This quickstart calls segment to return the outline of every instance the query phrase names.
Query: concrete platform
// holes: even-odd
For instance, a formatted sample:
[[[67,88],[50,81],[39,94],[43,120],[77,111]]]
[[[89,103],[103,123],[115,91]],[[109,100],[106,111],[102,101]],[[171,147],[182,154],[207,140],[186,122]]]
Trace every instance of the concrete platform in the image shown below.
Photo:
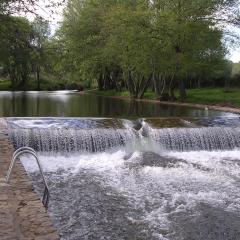
[[[59,238],[56,230],[53,226],[51,219],[43,206],[39,197],[34,191],[31,180],[26,173],[21,163],[17,162],[9,185],[5,180],[6,173],[10,163],[11,157],[13,153],[13,145],[10,143],[6,134],[6,123],[4,119],[0,119],[0,240],[58,240]]]

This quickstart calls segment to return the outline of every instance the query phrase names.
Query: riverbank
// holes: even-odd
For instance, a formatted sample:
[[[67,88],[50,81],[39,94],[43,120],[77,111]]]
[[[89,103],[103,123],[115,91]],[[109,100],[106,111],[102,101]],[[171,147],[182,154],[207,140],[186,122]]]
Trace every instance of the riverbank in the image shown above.
[[[14,150],[12,144],[10,143],[6,134],[6,122],[0,118],[0,190],[0,239],[3,240],[23,239],[48,240],[56,240],[60,238],[53,226],[49,216],[43,206],[37,194],[34,192],[31,180],[27,175],[21,163],[17,162],[15,166],[12,178],[10,184],[6,183],[5,176],[10,163],[11,157]]]
[[[188,90],[188,97],[186,102],[180,102],[178,101],[174,102],[162,101],[156,100],[153,92],[146,92],[143,99],[137,99],[134,101],[145,102],[158,103],[166,105],[182,106],[187,107],[193,107],[203,109],[209,109],[229,112],[236,113],[240,113],[240,89],[236,88],[227,90],[229,91],[224,91],[224,89],[218,88],[207,88],[205,89],[194,89]],[[130,99],[129,92],[125,91],[121,92],[116,92],[115,90],[107,91],[100,91],[95,89],[91,90],[85,91],[85,93],[97,95],[101,96],[117,98],[122,99]]]
[[[50,76],[45,76],[41,79],[40,86],[40,91],[48,91],[67,90],[76,90],[81,91],[83,90],[83,86],[80,84],[76,82],[72,82],[60,81]],[[0,75],[0,91],[13,91],[11,81],[7,78],[1,77]],[[38,91],[37,81],[32,76],[28,81],[26,88],[26,91]],[[18,91],[23,91],[24,89],[23,87],[19,87],[15,90]],[[50,79],[52,80],[47,80]]]

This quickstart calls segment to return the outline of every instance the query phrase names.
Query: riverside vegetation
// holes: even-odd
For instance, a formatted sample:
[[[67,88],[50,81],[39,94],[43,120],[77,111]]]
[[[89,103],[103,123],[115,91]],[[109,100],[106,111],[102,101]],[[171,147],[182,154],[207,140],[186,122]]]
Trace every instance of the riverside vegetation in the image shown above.
[[[15,17],[16,13],[30,11],[26,2],[18,0],[7,1],[5,0],[0,3],[0,71],[1,77],[0,90],[24,90],[93,89],[97,88],[104,95],[122,95],[134,98],[148,98],[167,101],[186,101],[196,103],[221,103],[239,106],[240,69],[238,64],[234,64],[226,58],[229,45],[237,44],[238,38],[230,31],[226,31],[226,27],[239,27],[238,0],[156,0],[152,1],[144,0],[69,0],[65,6],[63,20],[54,35],[50,34],[50,26],[47,21],[36,15],[35,20],[31,22],[23,17]],[[30,5],[35,5],[33,0]]]

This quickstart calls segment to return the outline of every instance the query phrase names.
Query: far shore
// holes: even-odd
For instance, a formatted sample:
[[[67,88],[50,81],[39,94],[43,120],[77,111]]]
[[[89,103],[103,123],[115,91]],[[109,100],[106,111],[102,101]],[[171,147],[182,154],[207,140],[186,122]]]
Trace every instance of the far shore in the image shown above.
[[[99,94],[98,91],[96,92],[95,93],[96,89],[92,90],[88,90],[78,93],[85,94],[93,94],[98,96],[102,96],[110,98],[114,98],[119,99],[131,101],[144,102],[160,104],[165,105],[179,106],[186,107],[192,107],[201,109],[212,110],[227,112],[240,114],[240,107],[231,107],[224,104],[224,105],[218,104],[220,105],[202,104],[193,103],[183,102],[176,102],[166,101],[162,101],[151,99],[145,99],[147,98],[139,99],[132,99],[128,96],[111,96],[107,95],[107,96],[103,94]]]

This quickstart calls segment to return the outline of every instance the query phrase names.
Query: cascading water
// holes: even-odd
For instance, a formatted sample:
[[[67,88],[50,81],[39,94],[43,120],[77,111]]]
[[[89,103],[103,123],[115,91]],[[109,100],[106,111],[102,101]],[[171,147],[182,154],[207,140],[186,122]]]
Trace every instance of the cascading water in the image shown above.
[[[76,152],[101,152],[113,148],[132,145],[139,149],[150,150],[151,146],[155,144],[155,149],[161,150],[186,151],[194,151],[205,150],[209,151],[216,150],[226,150],[235,149],[240,147],[240,128],[218,127],[186,128],[167,128],[157,129],[153,128],[144,121],[137,123],[142,125],[141,129],[138,125],[138,130],[134,130],[134,124],[123,124],[123,128],[94,128],[90,129],[68,128],[63,127],[55,128],[38,128],[20,128],[20,127],[9,129],[9,135],[15,147],[18,148],[25,146],[31,147],[40,152],[59,152],[63,153]]]
[[[132,143],[136,140],[137,136],[137,132],[133,129],[132,130],[126,129],[91,129],[87,130],[81,129],[42,129],[35,128],[31,129],[15,129],[9,130],[9,135],[16,149],[24,146],[28,146],[33,148],[37,151],[42,152],[84,152],[101,152],[111,148],[124,146],[128,143]]]
[[[160,148],[164,150],[185,151],[194,151],[205,150],[209,151],[214,150],[228,150],[235,149],[240,147],[240,128],[228,128],[211,127],[207,128],[175,128],[157,129],[153,129],[149,128],[148,136],[152,141],[157,143]]]

